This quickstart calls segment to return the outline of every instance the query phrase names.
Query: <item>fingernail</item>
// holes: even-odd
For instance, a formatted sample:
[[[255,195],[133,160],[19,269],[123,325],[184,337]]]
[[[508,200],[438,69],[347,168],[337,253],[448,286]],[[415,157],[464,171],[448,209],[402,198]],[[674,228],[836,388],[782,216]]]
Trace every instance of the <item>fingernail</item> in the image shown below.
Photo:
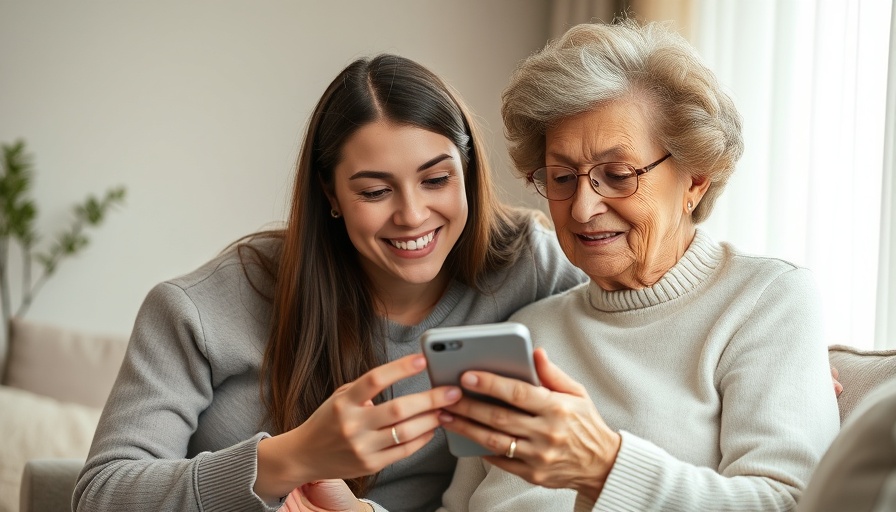
[[[462,394],[461,389],[453,387],[448,389],[445,394],[445,398],[452,401],[456,400],[460,398]]]
[[[425,368],[426,364],[426,362],[425,357],[421,356],[418,356],[412,360],[412,364],[415,368],[420,369]]]
[[[454,419],[453,415],[443,411],[438,416],[439,421],[442,423],[448,423],[453,421]]]
[[[469,373],[465,373],[461,379],[461,383],[468,387],[474,387],[478,384],[479,380],[477,376],[473,374]]]

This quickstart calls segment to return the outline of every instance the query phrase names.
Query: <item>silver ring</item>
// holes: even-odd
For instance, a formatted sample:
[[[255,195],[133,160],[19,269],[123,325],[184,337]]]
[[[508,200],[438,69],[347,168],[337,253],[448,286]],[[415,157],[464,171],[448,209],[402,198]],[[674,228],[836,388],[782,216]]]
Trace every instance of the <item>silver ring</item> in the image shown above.
[[[513,460],[514,456],[517,444],[517,439],[515,438],[511,438],[512,440],[505,454],[505,458],[506,457]]]
[[[401,444],[400,443],[400,442],[397,432],[396,428],[393,426],[391,429],[392,438],[393,438],[395,445]]]

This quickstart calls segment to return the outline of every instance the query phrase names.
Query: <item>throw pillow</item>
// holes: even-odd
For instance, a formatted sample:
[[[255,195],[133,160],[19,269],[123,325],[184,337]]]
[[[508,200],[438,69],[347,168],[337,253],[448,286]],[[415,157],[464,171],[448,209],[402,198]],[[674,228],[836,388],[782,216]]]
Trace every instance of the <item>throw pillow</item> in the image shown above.
[[[64,403],[23,390],[0,386],[0,453],[0,512],[14,512],[19,510],[19,493],[24,466],[28,460],[38,458],[86,458],[101,413],[100,409],[71,403]]]

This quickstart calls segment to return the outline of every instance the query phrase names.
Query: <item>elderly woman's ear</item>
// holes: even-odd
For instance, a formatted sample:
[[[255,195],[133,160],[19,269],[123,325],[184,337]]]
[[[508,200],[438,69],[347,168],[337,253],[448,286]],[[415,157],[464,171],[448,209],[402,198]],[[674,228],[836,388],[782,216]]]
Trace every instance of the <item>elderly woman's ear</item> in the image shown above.
[[[711,180],[706,176],[692,176],[690,185],[685,198],[685,211],[688,213],[692,213],[702,199],[711,184]]]

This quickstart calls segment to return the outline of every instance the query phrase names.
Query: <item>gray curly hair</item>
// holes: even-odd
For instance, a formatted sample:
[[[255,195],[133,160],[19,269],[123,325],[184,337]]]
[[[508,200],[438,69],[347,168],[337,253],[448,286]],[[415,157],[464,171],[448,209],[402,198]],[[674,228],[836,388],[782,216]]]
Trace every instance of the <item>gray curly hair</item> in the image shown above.
[[[630,18],[615,24],[579,24],[523,61],[514,73],[502,96],[502,114],[511,157],[520,177],[545,164],[545,135],[547,128],[567,118],[590,110],[602,104],[635,94],[645,94],[656,108],[655,130],[658,141],[675,159],[678,168],[692,175],[709,179],[711,184],[692,215],[695,224],[705,220],[734,170],[737,161],[743,153],[742,120],[732,100],[724,91],[713,73],[702,62],[694,47],[666,24],[654,23],[642,25]]]

